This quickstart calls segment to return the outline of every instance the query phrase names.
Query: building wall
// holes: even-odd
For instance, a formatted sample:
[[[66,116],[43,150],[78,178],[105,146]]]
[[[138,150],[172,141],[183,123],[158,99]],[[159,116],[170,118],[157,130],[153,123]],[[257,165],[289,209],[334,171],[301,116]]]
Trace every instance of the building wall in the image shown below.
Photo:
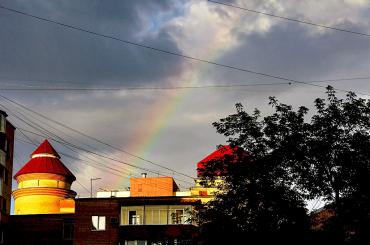
[[[151,225],[145,225],[145,222],[139,225],[125,225],[126,222],[122,222],[121,218],[122,216],[121,212],[130,207],[142,207],[145,205],[152,207],[156,206],[160,207],[164,206],[167,208],[172,207],[182,209],[200,202],[190,198],[182,198],[171,196],[173,197],[141,197],[119,198],[90,198],[76,199],[75,226],[75,239],[74,244],[125,244],[125,241],[132,241],[137,240],[153,242],[180,239],[187,239],[192,237],[196,232],[195,226],[188,224],[173,224],[171,218],[167,224]],[[92,216],[99,217],[104,217],[105,223],[105,230],[94,230],[92,226]]]
[[[45,214],[43,215],[11,215],[9,221],[9,225],[5,239],[5,244],[17,245],[44,244],[57,245],[61,244],[66,245],[73,245],[74,219],[74,214]]]
[[[0,110],[0,159],[1,162],[0,167],[0,243],[2,237],[6,236],[6,231],[10,213],[11,198],[12,178],[13,163],[14,141],[14,136],[15,128],[10,122],[6,120],[6,113]]]
[[[165,196],[172,196],[173,194],[178,188],[172,177],[151,177],[145,178],[147,177],[143,178],[130,178],[130,196],[134,197]]]
[[[13,191],[14,203],[14,214],[43,214],[70,213],[74,213],[74,208],[69,204],[73,202],[74,203],[73,199],[76,194],[74,191],[70,190],[71,184],[67,177],[55,174],[45,173],[33,173],[31,174],[24,174],[17,177],[18,184],[18,188]],[[69,200],[68,209],[66,208],[60,203],[64,204],[63,200]]]
[[[79,245],[87,245],[94,244],[98,245],[113,244],[118,244],[119,240],[119,221],[120,205],[117,199],[113,198],[109,199],[104,199],[90,198],[88,199],[76,199],[76,205],[75,207],[76,211],[75,215],[76,219],[75,226],[75,239],[74,244]],[[105,230],[92,230],[92,216],[96,216],[105,217]]]

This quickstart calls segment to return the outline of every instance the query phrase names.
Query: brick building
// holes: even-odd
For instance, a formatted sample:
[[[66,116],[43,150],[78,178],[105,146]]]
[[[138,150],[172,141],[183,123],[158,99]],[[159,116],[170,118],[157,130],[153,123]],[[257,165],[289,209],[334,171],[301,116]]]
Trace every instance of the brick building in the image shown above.
[[[148,177],[144,173],[141,178],[130,178],[130,187],[126,190],[113,190],[97,192],[97,198],[78,198],[74,200],[74,213],[63,213],[59,210],[55,213],[30,213],[26,216],[21,212],[17,215],[10,216],[9,228],[10,236],[5,240],[7,244],[90,244],[152,245],[173,244],[190,244],[198,234],[197,228],[190,218],[190,214],[194,207],[211,199],[216,188],[203,187],[200,181],[195,181],[195,186],[185,191],[180,191],[176,183],[172,177]],[[41,181],[37,181],[37,186],[33,185],[29,187],[34,189],[35,196]],[[60,188],[58,184],[41,188]],[[43,201],[36,204],[42,206],[45,198],[36,198]],[[214,153],[219,157],[229,153],[223,153]],[[48,183],[54,183],[56,180],[48,178]],[[43,210],[43,208],[32,207],[32,210]],[[42,169],[49,169],[46,162]],[[53,154],[48,153],[47,155],[58,155],[53,149]],[[42,157],[46,156],[44,151]],[[30,208],[25,206],[25,210]]]
[[[8,236],[5,232],[9,219],[10,212],[11,196],[11,191],[12,181],[11,179],[13,167],[13,159],[14,139],[15,127],[6,119],[7,115],[4,111],[0,110],[0,243],[3,243],[4,237]]]

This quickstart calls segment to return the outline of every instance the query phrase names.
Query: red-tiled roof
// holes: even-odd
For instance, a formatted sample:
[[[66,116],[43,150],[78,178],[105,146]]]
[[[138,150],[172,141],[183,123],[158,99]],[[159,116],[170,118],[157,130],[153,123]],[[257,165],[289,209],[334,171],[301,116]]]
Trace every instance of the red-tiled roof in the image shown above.
[[[44,153],[51,154],[59,158],[60,158],[59,154],[56,151],[52,146],[46,138],[39,146],[31,155],[40,154]]]
[[[69,178],[73,181],[77,179],[68,168],[59,160],[60,156],[58,154],[55,150],[47,140],[45,140],[32,154],[33,158],[29,159],[31,160],[15,174],[15,178],[20,175],[32,173],[48,173],[57,174],[65,176]],[[56,157],[48,156],[33,156],[37,154],[50,154]]]
[[[213,152],[197,163],[197,175],[200,176],[201,174],[201,170],[205,168],[204,164],[213,160],[222,160],[225,156],[229,155],[233,155],[234,153],[238,148],[239,147],[232,148],[228,145],[223,145]],[[219,173],[214,173],[217,175],[223,174],[218,172]]]

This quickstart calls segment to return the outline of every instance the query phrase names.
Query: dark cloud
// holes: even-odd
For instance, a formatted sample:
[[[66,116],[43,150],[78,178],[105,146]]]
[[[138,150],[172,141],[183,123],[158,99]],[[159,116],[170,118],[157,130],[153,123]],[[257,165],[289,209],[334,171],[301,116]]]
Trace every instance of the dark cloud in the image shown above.
[[[331,78],[352,77],[368,75],[370,74],[366,67],[370,63],[368,59],[368,54],[370,51],[370,47],[368,38],[328,30],[323,33],[312,33],[312,27],[303,26],[298,24],[282,22],[274,26],[267,32],[238,33],[239,45],[219,58],[218,62],[244,68],[251,70],[269,74],[304,81],[317,80]],[[210,69],[210,72],[204,75],[210,79],[222,83],[263,83],[270,82],[280,83],[285,81],[241,72],[236,72],[225,69]]]
[[[60,0],[50,1],[2,0],[3,5],[98,32],[175,52],[182,52],[221,63],[300,80],[320,79],[368,75],[370,45],[367,38],[331,31],[316,30],[312,27],[267,18],[272,27],[263,29],[258,21],[266,17],[250,14],[198,0],[184,1],[163,0],[111,1],[80,0],[70,1]],[[139,135],[141,125],[151,127],[156,118],[161,120],[153,146],[144,152],[132,152],[148,159],[194,176],[196,162],[215,149],[216,145],[225,143],[226,138],[216,133],[211,123],[232,113],[236,102],[242,102],[249,112],[256,107],[262,110],[262,114],[268,114],[273,111],[267,104],[267,97],[275,95],[284,103],[310,106],[315,98],[323,95],[324,89],[297,85],[279,85],[228,89],[199,89],[183,91],[59,92],[7,92],[6,95],[51,118],[128,151]],[[196,62],[188,62],[183,59],[128,45],[64,28],[0,10],[0,86],[15,82],[11,78],[30,80],[42,80],[39,85],[84,86],[114,86],[120,84],[128,86],[160,86],[166,84],[204,84],[277,83],[281,81]],[[350,9],[354,14],[335,16],[338,9],[343,10],[338,4],[326,3],[314,4],[310,1],[238,1],[237,4],[265,11],[312,20],[323,18],[323,22],[365,32],[368,13],[367,8]],[[87,166],[80,162],[63,157],[63,161],[70,166],[82,184],[89,184],[89,177],[103,177],[102,183],[96,183],[96,187],[120,188],[124,186],[122,178]],[[75,144],[89,144],[98,152],[129,162],[136,162],[141,166],[157,168],[85,138],[65,131],[61,135]],[[24,163],[34,148],[18,142],[16,150],[20,163]],[[339,88],[348,89],[368,90],[368,81],[352,83],[338,83]],[[79,155],[54,142],[56,149],[77,156]],[[73,188],[83,194],[83,188],[76,183]],[[16,123],[21,124],[13,115],[8,118]],[[326,11],[325,4],[336,11]],[[14,107],[9,109],[7,114],[15,113]],[[39,143],[43,137],[32,136]],[[110,165],[110,161],[99,159],[103,163]],[[18,131],[18,139],[25,139]],[[16,164],[15,171],[21,167]],[[128,170],[124,165],[119,167]]]
[[[151,83],[160,81],[167,77],[178,73],[181,69],[182,59],[158,53],[115,41],[62,27],[1,10],[0,20],[2,24],[0,30],[0,52],[1,56],[0,65],[0,73],[2,77],[29,80],[44,81],[48,83],[62,81],[79,84],[104,85],[114,85],[118,84],[127,85]],[[143,1],[118,1],[108,4],[103,1],[55,1],[51,2],[43,1],[4,1],[4,5],[37,15],[105,34],[146,45],[161,48],[175,52],[180,52],[171,36],[161,26],[160,20],[155,23],[159,30],[148,35],[144,30],[152,25],[151,21],[161,12],[174,11],[170,9],[176,6],[169,1],[159,1],[155,3]]]

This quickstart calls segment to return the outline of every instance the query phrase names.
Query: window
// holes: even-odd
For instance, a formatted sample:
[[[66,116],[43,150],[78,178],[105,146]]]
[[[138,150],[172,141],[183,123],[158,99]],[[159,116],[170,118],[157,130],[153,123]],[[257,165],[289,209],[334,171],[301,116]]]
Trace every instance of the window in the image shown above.
[[[148,225],[153,225],[168,224],[168,207],[163,205],[147,205],[149,206],[145,206],[145,224]]]
[[[170,224],[191,224],[191,216],[189,211],[191,210],[191,206],[182,206],[178,205],[180,206],[170,206]]]
[[[0,148],[0,164],[4,166],[5,168],[6,164],[6,153],[2,150]]]
[[[144,207],[142,206],[128,206],[126,207],[122,207],[121,210],[121,220],[120,224],[123,225],[142,225],[143,223],[144,211]]]
[[[191,205],[147,205],[143,206],[131,206],[121,207],[121,220],[120,225],[153,225],[184,224],[191,224],[191,218],[189,210],[192,209]]]
[[[171,213],[172,224],[182,224],[186,222],[184,222],[185,220],[184,214],[184,210],[176,210]]]
[[[92,230],[95,231],[105,230],[106,228],[106,217],[104,216],[92,216]]]
[[[129,214],[129,225],[139,225],[141,224],[140,219],[140,215],[136,213],[138,212],[135,211],[129,211],[128,216]]]
[[[0,115],[0,133],[5,133],[6,127],[6,123],[5,116],[1,114]]]
[[[125,243],[125,245],[147,245],[147,241],[145,240],[126,240]]]
[[[5,150],[3,151],[7,151],[7,143],[6,134],[0,133],[0,149]]]
[[[73,240],[74,228],[74,227],[73,223],[63,223],[63,240]]]

